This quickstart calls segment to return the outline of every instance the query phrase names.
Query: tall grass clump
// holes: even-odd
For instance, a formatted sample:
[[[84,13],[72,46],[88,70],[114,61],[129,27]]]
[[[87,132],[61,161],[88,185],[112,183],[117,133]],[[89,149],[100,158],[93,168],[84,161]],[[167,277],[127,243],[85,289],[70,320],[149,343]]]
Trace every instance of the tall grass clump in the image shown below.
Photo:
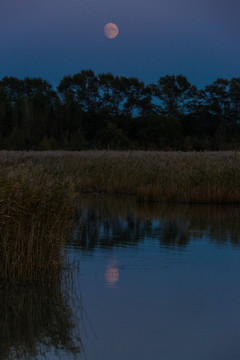
[[[40,165],[34,166],[30,163],[22,163],[9,166],[1,166],[0,177],[0,252],[1,256],[0,267],[0,285],[18,283],[49,282],[61,277],[63,267],[64,245],[65,240],[68,233],[71,229],[71,224],[73,215],[72,194],[71,188],[69,184],[61,182],[56,177],[51,174],[51,169]]]

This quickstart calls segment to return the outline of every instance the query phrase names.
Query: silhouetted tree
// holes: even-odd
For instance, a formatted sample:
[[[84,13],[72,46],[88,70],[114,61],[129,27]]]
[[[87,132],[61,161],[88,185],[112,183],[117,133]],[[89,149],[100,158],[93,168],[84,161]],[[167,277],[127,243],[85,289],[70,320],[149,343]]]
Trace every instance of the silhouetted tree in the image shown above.
[[[205,106],[208,111],[219,119],[219,123],[228,123],[228,119],[230,111],[229,85],[229,81],[225,79],[218,79],[211,84],[205,87],[205,91],[206,97]]]
[[[145,146],[146,148],[165,149],[176,148],[176,147],[181,136],[181,126],[180,122],[178,118],[172,116],[158,115],[151,115],[145,119],[145,126],[142,133],[141,141]]]
[[[230,80],[229,85],[229,90],[230,108],[231,106],[229,117],[229,122],[231,123],[238,124],[239,126],[240,116],[240,78],[234,78]]]
[[[100,130],[100,131],[97,135],[97,140],[100,147],[107,149],[114,149],[118,150],[123,149],[129,149],[131,146],[130,141],[126,135],[124,133],[116,124],[112,123],[108,123],[104,128]]]
[[[160,78],[157,84],[153,84],[151,87],[152,91],[152,94],[158,98],[160,103],[159,110],[166,114],[175,116],[179,113],[189,112],[191,109],[197,97],[197,90],[196,86],[191,85],[187,79],[187,78],[181,75],[173,76],[166,75],[168,76],[160,77]]]
[[[141,81],[134,77],[116,76],[110,73],[95,75],[92,70],[84,70],[74,75],[69,75],[64,77],[55,91],[47,81],[40,78],[26,78],[22,80],[15,77],[4,77],[0,82],[0,148],[13,149],[64,149],[79,150],[93,147],[118,149],[139,148],[198,150],[238,149],[240,145],[240,77],[229,80],[219,78],[212,83],[206,86],[204,90],[199,90],[182,75],[167,75],[159,78],[158,83],[147,86]]]

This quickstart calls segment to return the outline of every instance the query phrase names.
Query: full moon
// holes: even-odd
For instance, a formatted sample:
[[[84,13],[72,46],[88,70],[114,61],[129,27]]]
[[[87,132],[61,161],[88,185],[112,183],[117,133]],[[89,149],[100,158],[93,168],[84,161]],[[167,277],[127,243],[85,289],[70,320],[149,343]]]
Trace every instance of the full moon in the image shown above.
[[[110,39],[112,39],[116,38],[119,33],[119,30],[117,25],[113,23],[109,23],[105,25],[104,30],[105,36]]]

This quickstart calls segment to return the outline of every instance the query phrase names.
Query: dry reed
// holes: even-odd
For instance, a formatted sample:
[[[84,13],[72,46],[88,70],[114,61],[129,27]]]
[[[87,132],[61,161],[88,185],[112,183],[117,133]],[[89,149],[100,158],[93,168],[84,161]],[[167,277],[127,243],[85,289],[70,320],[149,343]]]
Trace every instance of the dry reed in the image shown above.
[[[44,172],[50,176],[54,182],[58,181],[59,184],[71,184],[73,191],[88,192],[107,193],[137,196],[139,200],[164,202],[211,203],[240,203],[240,152],[177,152],[111,151],[94,151],[72,152],[57,151],[41,152],[13,152],[1,151],[0,156],[0,169],[4,168],[8,174],[13,172],[21,174],[28,169],[33,169],[40,174]]]
[[[135,195],[140,200],[147,201],[193,203],[240,203],[240,152],[159,152],[129,151],[124,152],[112,151],[98,151],[66,152],[62,151],[50,152],[5,152],[0,152],[0,168],[8,167],[8,171],[22,171],[26,167],[31,167],[50,174],[62,184],[66,183],[71,184],[73,191],[105,193],[128,195]]]
[[[39,166],[35,168],[26,163],[9,167],[2,165],[0,175],[0,252],[1,256],[0,267],[0,286],[18,283],[48,282],[61,277],[63,267],[64,245],[67,234],[70,230],[73,214],[72,193],[69,184],[59,182],[51,173],[44,170]]]

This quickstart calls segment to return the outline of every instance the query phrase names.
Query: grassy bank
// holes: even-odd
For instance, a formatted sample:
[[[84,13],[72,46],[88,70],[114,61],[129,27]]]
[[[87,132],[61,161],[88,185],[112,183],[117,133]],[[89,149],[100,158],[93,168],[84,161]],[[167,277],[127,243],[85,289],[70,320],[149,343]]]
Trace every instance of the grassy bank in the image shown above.
[[[240,152],[205,152],[201,153],[161,152],[122,152],[104,151],[68,152],[13,152],[1,151],[0,157],[0,285],[5,281],[13,283],[20,282],[49,281],[62,275],[64,243],[71,228],[74,210],[73,199],[78,192],[90,192],[129,195],[133,196],[140,201],[153,201],[171,203],[240,203]]]

